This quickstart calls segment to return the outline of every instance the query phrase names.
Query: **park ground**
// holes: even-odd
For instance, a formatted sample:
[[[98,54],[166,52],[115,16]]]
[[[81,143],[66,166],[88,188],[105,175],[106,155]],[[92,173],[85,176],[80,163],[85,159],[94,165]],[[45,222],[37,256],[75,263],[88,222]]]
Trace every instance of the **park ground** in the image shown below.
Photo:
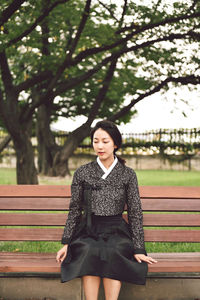
[[[188,171],[166,170],[135,170],[138,178],[139,185],[146,185],[167,186],[200,186],[200,171]],[[50,177],[39,175],[39,184],[45,185],[67,185],[71,184],[72,178],[74,171],[71,171],[71,176],[67,176],[63,178],[61,177]],[[16,173],[14,168],[0,168],[0,185],[12,185],[16,184]]]

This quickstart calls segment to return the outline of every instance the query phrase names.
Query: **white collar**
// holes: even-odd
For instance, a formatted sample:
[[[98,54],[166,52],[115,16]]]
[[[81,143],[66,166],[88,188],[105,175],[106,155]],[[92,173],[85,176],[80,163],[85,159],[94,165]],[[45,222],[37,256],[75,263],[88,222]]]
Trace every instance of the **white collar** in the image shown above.
[[[118,161],[117,157],[115,157],[114,161],[110,167],[108,168],[110,169],[106,169],[106,168],[101,161],[99,157],[97,157],[97,162],[101,168],[104,172],[103,176],[100,178],[105,179],[106,179],[106,178],[110,173],[113,169],[117,163]]]

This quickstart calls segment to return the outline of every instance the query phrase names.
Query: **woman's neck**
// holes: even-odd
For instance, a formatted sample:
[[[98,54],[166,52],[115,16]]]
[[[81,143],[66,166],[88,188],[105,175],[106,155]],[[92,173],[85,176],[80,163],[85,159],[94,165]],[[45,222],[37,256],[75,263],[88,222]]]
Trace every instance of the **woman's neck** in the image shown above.
[[[115,158],[114,157],[114,156],[106,160],[101,160],[100,158],[101,163],[103,164],[106,169],[110,169],[109,168],[113,163]]]

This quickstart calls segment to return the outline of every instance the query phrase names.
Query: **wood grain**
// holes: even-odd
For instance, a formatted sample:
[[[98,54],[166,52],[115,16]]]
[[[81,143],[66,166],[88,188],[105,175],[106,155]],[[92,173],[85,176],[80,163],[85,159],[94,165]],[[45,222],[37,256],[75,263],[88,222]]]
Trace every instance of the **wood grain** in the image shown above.
[[[71,193],[70,186],[66,185],[0,185],[0,196],[11,197],[44,197],[48,195],[55,197],[59,195],[63,197],[70,197]],[[142,198],[173,198],[174,194],[178,198],[195,198],[200,199],[200,187],[164,186],[140,186],[139,188],[140,194]]]
[[[47,272],[60,273],[60,265],[56,263],[55,256],[57,255],[54,253],[8,253],[6,252],[1,254],[0,259],[0,271],[5,273],[10,272]],[[194,253],[185,253],[187,254],[179,253],[153,253],[148,254],[158,260],[158,263],[149,266],[149,272],[159,272],[163,273],[168,272],[199,272],[200,268],[200,254]]]
[[[63,233],[63,228],[0,228],[0,240],[5,241],[60,241]],[[145,241],[152,242],[200,242],[200,230],[154,230],[150,229],[145,231]]]
[[[64,226],[66,222],[68,215],[67,213],[26,213],[24,214],[20,213],[0,213],[0,226]],[[143,222],[144,226],[163,227],[174,227],[172,226],[181,227],[200,227],[200,214],[144,214],[143,218]],[[127,215],[125,213],[123,216],[126,221],[128,221]]]

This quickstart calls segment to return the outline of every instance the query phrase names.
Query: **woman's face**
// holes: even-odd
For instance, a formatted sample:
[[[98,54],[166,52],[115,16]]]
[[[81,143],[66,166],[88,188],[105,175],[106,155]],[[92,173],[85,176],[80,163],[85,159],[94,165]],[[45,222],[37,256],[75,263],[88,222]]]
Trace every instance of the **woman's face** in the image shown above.
[[[114,142],[110,135],[104,130],[100,128],[96,130],[93,137],[93,147],[96,154],[100,159],[100,160],[104,160],[113,159],[114,155],[113,153],[115,148],[117,148],[114,144]]]

